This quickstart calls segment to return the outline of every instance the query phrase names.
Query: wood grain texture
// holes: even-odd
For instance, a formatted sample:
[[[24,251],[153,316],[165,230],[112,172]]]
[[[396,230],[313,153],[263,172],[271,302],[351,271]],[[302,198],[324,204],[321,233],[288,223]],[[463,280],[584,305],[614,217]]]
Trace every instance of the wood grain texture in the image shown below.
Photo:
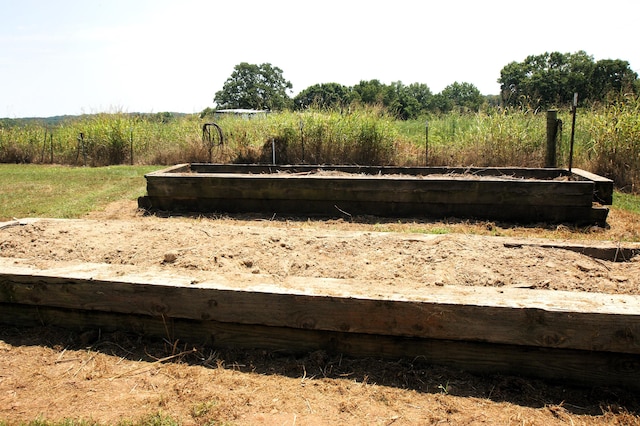
[[[295,354],[323,350],[333,354],[342,354],[355,357],[368,357],[392,359],[409,359],[415,362],[447,366],[480,374],[509,374],[587,386],[606,386],[625,387],[633,391],[640,391],[640,361],[637,355],[590,351],[584,351],[431,339],[426,339],[324,331],[225,323],[213,321],[200,321],[94,311],[70,310],[37,306],[0,303],[0,323],[25,326],[53,325],[80,331],[98,329],[105,331],[126,331],[154,337],[222,348],[257,348]]]
[[[479,342],[501,344],[640,354],[640,298],[633,296],[536,290],[454,286],[426,288],[419,294],[379,294],[374,297],[362,294],[343,294],[339,280],[305,278],[290,282],[287,289],[272,282],[256,282],[253,276],[250,286],[242,282],[232,283],[212,275],[211,279],[192,284],[188,276],[178,277],[157,272],[152,275],[123,274],[121,266],[115,273],[110,266],[102,264],[75,266],[46,271],[2,261],[0,269],[0,302],[39,306],[173,318],[301,329]]]
[[[348,166],[291,166],[186,164],[147,174],[147,196],[139,201],[142,208],[177,211],[220,212],[254,212],[340,216],[344,214],[355,215],[437,217],[455,217],[528,222],[559,222],[600,223],[606,221],[607,209],[593,212],[594,193],[598,192],[600,202],[610,198],[606,193],[613,182],[600,178],[597,182],[585,175],[576,175],[579,180],[566,180],[568,172],[561,169],[465,168],[415,168]],[[318,170],[345,173],[317,173]]]

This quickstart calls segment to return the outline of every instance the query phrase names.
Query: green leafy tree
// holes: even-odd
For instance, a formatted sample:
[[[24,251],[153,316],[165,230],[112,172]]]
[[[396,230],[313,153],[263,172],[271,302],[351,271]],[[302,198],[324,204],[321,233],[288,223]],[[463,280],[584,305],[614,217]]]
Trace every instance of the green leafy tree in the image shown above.
[[[340,108],[350,105],[352,97],[350,88],[337,83],[324,83],[314,85],[307,88],[302,91],[293,99],[294,107],[299,110],[307,108],[310,106],[316,106],[322,108]]]
[[[403,85],[401,81],[391,83],[390,85],[384,85],[384,88],[382,92],[382,104],[387,110],[401,118],[405,118],[406,108],[412,108],[416,106],[416,102],[408,97],[406,91],[406,86]]]
[[[620,60],[603,60],[595,63],[593,57],[582,51],[574,53],[547,52],[541,55],[529,55],[522,63],[512,62],[501,69],[499,81],[504,104],[510,105],[525,103],[534,107],[566,104],[572,101],[574,93],[578,93],[581,102],[603,101],[611,92],[619,93],[624,90],[635,91],[637,87],[637,74],[630,69],[628,62]]]
[[[381,105],[402,119],[411,119],[416,118],[421,114],[428,111],[431,107],[432,97],[432,93],[426,84],[414,83],[408,86],[404,85],[400,80],[389,85],[385,85],[378,80],[371,80],[369,81],[362,81],[353,87],[353,99],[363,104],[374,105]]]
[[[244,62],[235,66],[232,74],[224,84],[222,89],[215,94],[214,102],[219,109],[236,108],[282,110],[291,106],[291,99],[286,91],[292,89],[292,84],[283,77],[283,70],[268,63],[257,65]]]
[[[434,112],[438,112],[445,113],[450,112],[453,108],[453,101],[441,93],[434,94],[431,104],[430,111]]]
[[[590,74],[589,68],[585,66],[585,57],[589,59],[584,52],[578,52],[575,57],[580,66],[573,70],[572,65],[575,59],[571,55],[557,52],[547,53],[540,55],[530,55],[521,63],[512,62],[501,70],[501,75],[498,81],[501,85],[501,92],[506,95],[504,99],[506,104],[513,104],[521,102],[536,107],[568,102],[572,99],[573,92],[579,88],[569,85],[571,76],[574,84],[577,83],[582,86]],[[582,75],[570,75],[580,71]]]
[[[383,102],[388,109],[396,114],[398,118],[406,120],[418,118],[422,114],[427,112],[431,106],[432,94],[427,85],[419,83],[414,83],[408,86],[406,86],[399,81],[391,84],[387,89]]]
[[[354,99],[364,104],[374,105],[379,104],[384,104],[386,94],[387,90],[387,86],[382,83],[379,80],[375,79],[373,80],[365,81],[363,80],[356,84],[353,88]]]
[[[422,83],[412,83],[407,87],[407,91],[408,95],[412,97],[416,100],[420,107],[420,113],[426,112],[432,109],[433,95],[430,89],[426,84]]]
[[[484,97],[476,86],[470,83],[464,82],[463,83],[455,82],[453,84],[449,85],[442,90],[441,95],[444,99],[443,104],[444,108],[452,108],[457,107],[463,111],[470,111],[477,112],[480,108],[484,101]]]
[[[620,59],[614,60],[606,59],[604,60],[599,60],[595,65],[591,81],[591,89],[594,100],[605,100],[607,96],[628,93],[638,94],[638,74],[631,69],[628,62]]]

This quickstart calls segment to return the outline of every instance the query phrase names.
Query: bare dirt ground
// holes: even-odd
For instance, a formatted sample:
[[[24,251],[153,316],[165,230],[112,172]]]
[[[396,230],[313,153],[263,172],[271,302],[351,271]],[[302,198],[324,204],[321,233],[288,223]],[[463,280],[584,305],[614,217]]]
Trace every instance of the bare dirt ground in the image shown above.
[[[169,416],[185,424],[379,424],[640,424],[640,397],[622,389],[588,389],[515,377],[474,375],[410,360],[352,359],[322,352],[299,356],[261,351],[213,350],[184,342],[154,341],[125,333],[102,334],[96,331],[79,334],[51,327],[14,329],[0,327],[0,423],[16,424],[36,419],[83,419],[108,424],[160,415]],[[319,277],[343,279],[359,291],[374,291],[378,288],[418,291],[433,286],[461,285],[506,286],[640,295],[640,255],[621,263],[602,260],[568,250],[540,246],[539,241],[578,242],[596,245],[638,238],[640,227],[636,219],[616,210],[610,213],[610,228],[508,227],[493,223],[383,221],[364,218],[357,222],[267,217],[168,217],[143,216],[132,202],[120,202],[80,220],[41,220],[0,228],[0,257],[19,258],[38,267],[50,267],[59,262],[92,262],[189,272],[195,276],[214,273],[231,277],[248,273],[283,281],[288,277]]]

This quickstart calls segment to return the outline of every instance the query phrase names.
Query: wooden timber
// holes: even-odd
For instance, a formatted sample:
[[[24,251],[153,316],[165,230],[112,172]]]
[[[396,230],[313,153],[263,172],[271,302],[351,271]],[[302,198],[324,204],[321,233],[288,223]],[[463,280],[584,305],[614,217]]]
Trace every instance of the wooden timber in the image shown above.
[[[293,354],[302,354],[319,350],[356,357],[364,357],[419,360],[425,363],[445,366],[482,374],[507,374],[537,378],[560,383],[569,383],[586,386],[612,386],[640,390],[637,378],[640,371],[638,356],[631,354],[494,344],[456,340],[424,339],[384,335],[378,335],[226,323],[214,321],[201,321],[140,315],[130,315],[108,312],[64,309],[0,303],[0,323],[24,326],[38,326],[50,324],[70,329],[81,330],[100,329],[104,331],[126,331],[148,336],[162,337],[172,340],[229,348],[259,348]]]
[[[590,181],[594,183],[594,201],[604,205],[609,205],[613,204],[613,182],[609,179],[584,170],[573,168],[571,174],[575,177],[586,181]]]
[[[102,264],[65,264],[49,269],[39,269],[17,259],[0,259],[0,321],[16,325],[35,323],[52,324],[74,328],[124,329],[166,337],[166,323],[171,325],[172,337],[217,345],[306,351],[320,348],[356,356],[414,357],[423,356],[430,362],[454,366],[476,372],[499,372],[569,380],[577,383],[622,385],[640,390],[640,298],[635,296],[520,289],[446,286],[430,288],[419,291],[370,295],[346,293],[343,280],[295,278],[279,283],[268,277],[235,277],[234,281],[213,275],[209,279],[195,282],[186,272],[182,275]]]
[[[288,166],[184,164],[146,175],[148,196],[140,198],[140,207],[151,209],[184,212],[255,212],[333,216],[348,215],[367,215],[401,217],[454,217],[523,222],[551,222],[604,223],[608,212],[607,208],[593,208],[594,196],[601,203],[611,203],[613,184],[610,180],[588,173],[568,175],[567,171],[560,169],[474,168],[421,168],[345,166]],[[342,172],[342,174],[317,172]]]

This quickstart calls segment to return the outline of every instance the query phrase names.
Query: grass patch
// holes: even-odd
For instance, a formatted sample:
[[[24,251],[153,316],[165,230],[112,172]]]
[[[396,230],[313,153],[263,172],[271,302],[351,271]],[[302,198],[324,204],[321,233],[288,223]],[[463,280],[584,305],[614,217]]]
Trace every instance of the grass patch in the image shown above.
[[[35,217],[76,218],[105,206],[109,203],[118,200],[133,199],[144,194],[146,189],[144,174],[159,169],[159,166],[114,166],[94,168],[34,165],[21,165],[1,164],[0,169],[0,220],[8,220],[12,218]]]
[[[633,213],[640,215],[640,195],[637,195],[615,191],[613,200],[614,200],[613,205],[614,207]]]

